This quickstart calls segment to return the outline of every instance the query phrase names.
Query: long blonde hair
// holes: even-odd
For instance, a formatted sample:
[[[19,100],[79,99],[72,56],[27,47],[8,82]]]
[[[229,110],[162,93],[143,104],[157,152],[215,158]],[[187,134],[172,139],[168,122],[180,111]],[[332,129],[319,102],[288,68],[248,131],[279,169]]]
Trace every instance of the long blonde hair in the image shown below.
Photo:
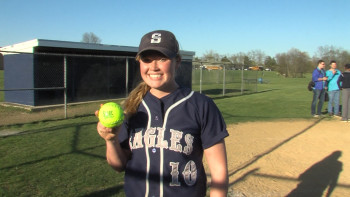
[[[136,88],[132,90],[127,98],[124,103],[124,112],[127,118],[131,117],[132,115],[136,114],[138,107],[142,101],[142,100],[145,95],[151,88],[143,81],[139,83]]]

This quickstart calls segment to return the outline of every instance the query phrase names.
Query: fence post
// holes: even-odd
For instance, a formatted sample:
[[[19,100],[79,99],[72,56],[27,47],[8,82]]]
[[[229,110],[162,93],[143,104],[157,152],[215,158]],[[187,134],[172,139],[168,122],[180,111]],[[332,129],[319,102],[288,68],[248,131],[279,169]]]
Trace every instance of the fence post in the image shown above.
[[[225,65],[223,65],[223,97],[225,94],[225,80],[226,82],[225,78],[226,74],[225,76]]]
[[[241,75],[241,95],[243,95],[244,83],[244,66],[242,66],[241,72],[242,70]]]
[[[128,95],[128,89],[129,75],[129,60],[128,62],[129,58],[126,58],[126,84],[125,89],[126,87],[125,94],[126,94],[125,97],[129,96]]]
[[[257,91],[258,89],[258,73],[259,71],[257,69],[256,74],[256,92],[259,92]]]
[[[202,93],[202,72],[203,66],[201,61],[200,74],[200,93]]]
[[[67,57],[68,56],[64,55],[64,105],[65,115],[65,119],[67,119]]]

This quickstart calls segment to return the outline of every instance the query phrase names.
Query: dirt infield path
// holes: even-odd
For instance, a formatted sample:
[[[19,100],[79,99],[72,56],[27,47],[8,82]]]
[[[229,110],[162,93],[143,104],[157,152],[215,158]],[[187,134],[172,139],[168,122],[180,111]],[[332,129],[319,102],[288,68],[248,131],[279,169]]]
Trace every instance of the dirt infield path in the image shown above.
[[[337,197],[350,196],[350,123],[345,123],[338,120],[317,119],[308,121],[298,120],[271,122],[260,122],[244,123],[228,126],[230,135],[226,140],[228,159],[230,187],[229,192],[229,196],[288,196],[326,196],[328,192],[333,197]]]

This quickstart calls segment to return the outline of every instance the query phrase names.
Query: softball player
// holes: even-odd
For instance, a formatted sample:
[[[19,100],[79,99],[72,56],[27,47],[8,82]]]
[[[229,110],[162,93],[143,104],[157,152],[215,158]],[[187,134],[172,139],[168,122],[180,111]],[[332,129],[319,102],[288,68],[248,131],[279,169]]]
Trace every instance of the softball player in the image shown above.
[[[178,43],[174,35],[168,31],[160,30],[145,34],[141,40],[138,53],[136,58],[140,63],[140,71],[143,81],[130,94],[125,102],[124,109],[127,118],[119,128],[108,129],[98,122],[97,128],[99,135],[106,140],[106,155],[108,163],[117,171],[125,171],[125,180],[124,189],[127,196],[206,196],[206,175],[203,165],[203,155],[205,156],[210,170],[211,181],[210,196],[227,196],[227,163],[224,139],[228,134],[225,123],[218,108],[211,99],[203,95],[181,87],[175,81],[175,71],[179,67],[181,60]]]

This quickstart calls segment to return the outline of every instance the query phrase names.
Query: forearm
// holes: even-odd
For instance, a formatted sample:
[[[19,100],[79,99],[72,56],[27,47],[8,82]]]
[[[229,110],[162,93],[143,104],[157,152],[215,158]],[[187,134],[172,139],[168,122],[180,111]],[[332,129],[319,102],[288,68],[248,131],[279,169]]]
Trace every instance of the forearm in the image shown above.
[[[119,142],[118,137],[120,129],[120,127],[110,128],[104,127],[99,121],[97,125],[97,130],[100,136],[105,140],[106,144],[106,157],[108,164],[112,167],[117,171],[123,171],[126,165],[127,160],[129,155],[126,150],[123,150]]]
[[[228,178],[227,161],[225,145],[224,140],[223,140],[209,148],[204,150],[205,155],[211,175],[211,179],[210,194],[211,197],[216,197],[227,196],[228,184]]]
[[[220,176],[214,177],[212,173],[211,181],[210,192],[210,197],[226,197],[227,195],[228,187],[228,183],[227,170],[222,170],[224,171],[220,172],[217,173],[222,175]]]
[[[119,172],[123,171],[125,168],[127,161],[127,155],[123,149],[121,147],[118,141],[117,137],[112,140],[106,140],[106,158],[109,165],[114,169]]]

